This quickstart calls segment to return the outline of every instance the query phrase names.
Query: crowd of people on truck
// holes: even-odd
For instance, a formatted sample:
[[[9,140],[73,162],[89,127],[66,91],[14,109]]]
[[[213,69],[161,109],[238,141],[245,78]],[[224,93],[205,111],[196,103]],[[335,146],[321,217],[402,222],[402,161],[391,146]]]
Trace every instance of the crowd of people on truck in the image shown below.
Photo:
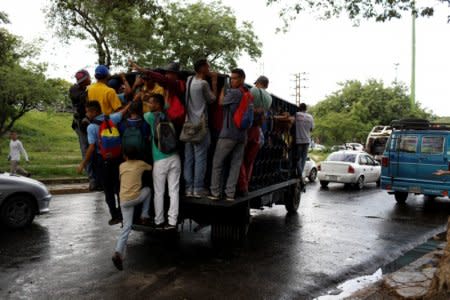
[[[92,83],[88,70],[80,70],[75,74],[76,82],[69,91],[74,110],[73,128],[77,134],[83,159],[77,168],[78,173],[85,171],[89,177],[91,190],[103,190],[111,217],[109,225],[123,223],[123,229],[119,237],[113,258],[114,265],[121,270],[127,242],[133,221],[134,206],[143,203],[140,223],[164,230],[173,230],[177,227],[180,190],[181,186],[185,197],[207,198],[213,202],[223,198],[227,201],[235,201],[238,192],[244,196],[247,192],[256,156],[263,143],[262,125],[266,114],[272,103],[272,96],[266,90],[270,81],[264,76],[259,77],[253,88],[249,89],[244,85],[246,75],[242,69],[236,68],[231,71],[229,83],[225,82],[219,91],[218,74],[211,71],[207,59],[200,59],[193,64],[195,74],[183,81],[178,63],[171,63],[164,69],[155,71],[143,68],[132,62],[131,66],[138,74],[131,86],[124,73],[112,77],[107,67],[101,64],[94,69],[96,82]],[[222,108],[221,129],[210,131],[208,108],[214,103]],[[212,159],[210,179],[206,178],[212,134],[217,141]],[[170,199],[166,221],[164,205],[166,185]],[[154,213],[154,219],[150,219],[150,212]],[[149,209],[152,198],[153,210]]]

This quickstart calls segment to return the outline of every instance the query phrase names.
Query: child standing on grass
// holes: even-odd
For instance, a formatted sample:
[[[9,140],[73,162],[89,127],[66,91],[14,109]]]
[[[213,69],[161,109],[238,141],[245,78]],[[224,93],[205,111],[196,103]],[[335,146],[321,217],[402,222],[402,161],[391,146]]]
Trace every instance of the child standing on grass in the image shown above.
[[[126,161],[120,165],[120,203],[123,220],[123,228],[117,242],[115,252],[112,258],[112,260],[117,269],[123,270],[123,265],[122,261],[125,256],[126,247],[129,234],[133,223],[134,207],[142,203],[143,205],[141,215],[141,223],[145,224],[149,223],[149,214],[148,214],[150,202],[151,192],[149,187],[142,187],[142,176],[145,171],[151,171],[152,167],[150,165],[139,159],[139,150],[135,147],[128,147],[124,149],[124,157]]]
[[[10,160],[10,173],[13,174],[18,174],[24,176],[30,177],[31,173],[27,171],[20,166],[19,165],[21,154],[24,156],[26,162],[28,163],[29,161],[28,155],[20,140],[18,140],[18,137],[16,132],[11,130],[10,135],[10,151],[8,157],[9,162]]]

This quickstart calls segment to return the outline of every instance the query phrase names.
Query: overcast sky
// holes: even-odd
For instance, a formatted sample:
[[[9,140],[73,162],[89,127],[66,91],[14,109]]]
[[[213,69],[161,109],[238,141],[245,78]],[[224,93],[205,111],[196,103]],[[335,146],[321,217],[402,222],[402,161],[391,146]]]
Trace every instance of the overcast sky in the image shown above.
[[[254,63],[246,57],[240,58],[240,65],[246,72],[250,83],[263,73],[270,78],[269,91],[293,102],[294,87],[293,73],[306,72],[307,80],[303,83],[308,87],[302,90],[302,101],[312,105],[316,103],[339,88],[338,82],[355,79],[363,81],[371,78],[383,80],[387,85],[396,79],[409,85],[411,68],[411,17],[384,23],[363,21],[359,27],[354,27],[350,21],[345,18],[323,21],[317,20],[307,14],[301,14],[297,21],[293,22],[289,32],[285,34],[276,34],[275,29],[281,23],[277,15],[276,7],[265,7],[266,0],[223,0],[223,3],[234,9],[239,21],[253,21],[255,32],[263,43],[263,57]],[[447,99],[450,94],[450,58],[450,24],[446,23],[450,10],[446,5],[438,4],[436,8],[436,14],[433,18],[417,19],[417,70],[416,89],[417,99],[427,108],[442,116],[450,116],[450,106]],[[78,41],[68,45],[62,45],[52,34],[51,29],[47,28],[42,10],[48,1],[42,0],[27,1],[15,0],[1,0],[0,10],[9,13],[11,24],[6,27],[14,33],[23,36],[27,42],[40,37],[45,39],[41,59],[49,63],[48,75],[52,77],[61,77],[73,82],[73,73],[80,68],[88,68],[92,73],[95,66],[96,56],[94,50],[90,49],[87,42]]]

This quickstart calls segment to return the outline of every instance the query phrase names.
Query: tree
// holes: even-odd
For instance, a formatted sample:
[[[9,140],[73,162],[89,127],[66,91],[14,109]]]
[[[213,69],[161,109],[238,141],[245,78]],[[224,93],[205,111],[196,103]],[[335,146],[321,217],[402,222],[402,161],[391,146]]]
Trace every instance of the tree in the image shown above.
[[[12,128],[17,120],[30,110],[50,104],[56,92],[52,86],[46,79],[42,71],[21,67],[18,63],[13,65],[0,67],[0,92],[0,137]]]
[[[430,118],[431,114],[420,108],[420,103],[415,110],[411,110],[409,102],[409,97],[406,86],[396,84],[390,87],[385,87],[382,81],[370,80],[363,84],[358,81],[348,81],[341,84],[341,89],[337,91],[310,109],[316,121],[316,128],[314,132],[314,136],[320,138],[321,142],[328,144],[344,143],[350,141],[364,142],[372,127],[378,125],[389,125],[394,119],[413,118]]]
[[[278,3],[286,4],[280,9],[280,15],[284,21],[286,26],[302,11],[312,12],[317,14],[322,18],[326,19],[346,13],[348,17],[358,23],[362,19],[372,19],[383,22],[393,19],[401,18],[403,12],[408,12],[423,16],[432,16],[435,10],[429,1],[425,5],[421,2],[413,0],[344,0],[340,1],[330,0],[319,0],[315,1],[309,0],[298,0],[294,1],[278,0],[267,0],[267,5],[272,5]],[[450,5],[450,0],[433,0],[437,3],[446,3]]]
[[[15,122],[27,112],[35,108],[41,107],[49,104],[56,93],[55,90],[45,77],[45,65],[27,63],[27,59],[32,57],[37,53],[37,49],[33,46],[23,43],[20,38],[10,33],[5,28],[0,28],[0,121],[0,137],[8,131],[14,126]]]
[[[147,45],[147,43],[153,39],[155,24],[164,19],[162,9],[157,5],[155,0],[51,0],[49,5],[46,9],[47,19],[50,26],[55,29],[56,33],[62,40],[67,42],[71,39],[76,38],[83,40],[92,40],[92,46],[96,49],[98,56],[98,63],[109,66],[114,62],[123,62],[123,56],[132,53],[133,49],[140,50],[143,45]]]
[[[73,84],[64,79],[58,78],[51,78],[47,80],[52,87],[55,92],[52,96],[52,100],[50,108],[54,109],[55,111],[62,112],[71,111],[71,106],[72,106],[68,91]]]
[[[192,4],[177,2],[169,4],[166,9],[166,22],[162,24],[153,41],[145,52],[137,53],[136,59],[141,65],[156,66],[161,66],[170,61],[179,61],[182,66],[191,66],[197,58],[207,58],[213,67],[221,71],[227,71],[236,66],[237,60],[244,52],[251,58],[255,59],[261,56],[261,44],[255,34],[251,23],[245,22],[239,26],[232,10],[218,1],[204,3],[200,1]]]

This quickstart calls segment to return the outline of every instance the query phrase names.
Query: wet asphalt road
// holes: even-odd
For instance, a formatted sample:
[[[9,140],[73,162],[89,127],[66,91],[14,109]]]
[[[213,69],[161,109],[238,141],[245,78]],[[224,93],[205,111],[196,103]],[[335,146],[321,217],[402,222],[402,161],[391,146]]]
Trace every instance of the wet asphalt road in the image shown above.
[[[360,275],[370,273],[444,229],[450,209],[450,200],[437,200],[428,203],[420,196],[410,196],[406,206],[397,205],[392,197],[370,185],[362,192],[347,190],[340,185],[331,185],[328,190],[321,189],[318,184],[311,184],[303,196],[298,215],[287,215],[283,205],[254,212],[247,240],[243,246],[226,249],[212,247],[209,238],[209,226],[196,233],[189,231],[189,223],[185,224],[179,240],[155,238],[145,233],[131,232],[124,272],[119,272],[112,265],[111,256],[120,227],[107,225],[108,213],[101,193],[60,196],[53,198],[50,214],[37,217],[31,228],[14,232],[0,231],[0,298],[64,299],[69,298],[112,299],[127,298],[182,299],[309,299],[322,293],[341,281]]]

